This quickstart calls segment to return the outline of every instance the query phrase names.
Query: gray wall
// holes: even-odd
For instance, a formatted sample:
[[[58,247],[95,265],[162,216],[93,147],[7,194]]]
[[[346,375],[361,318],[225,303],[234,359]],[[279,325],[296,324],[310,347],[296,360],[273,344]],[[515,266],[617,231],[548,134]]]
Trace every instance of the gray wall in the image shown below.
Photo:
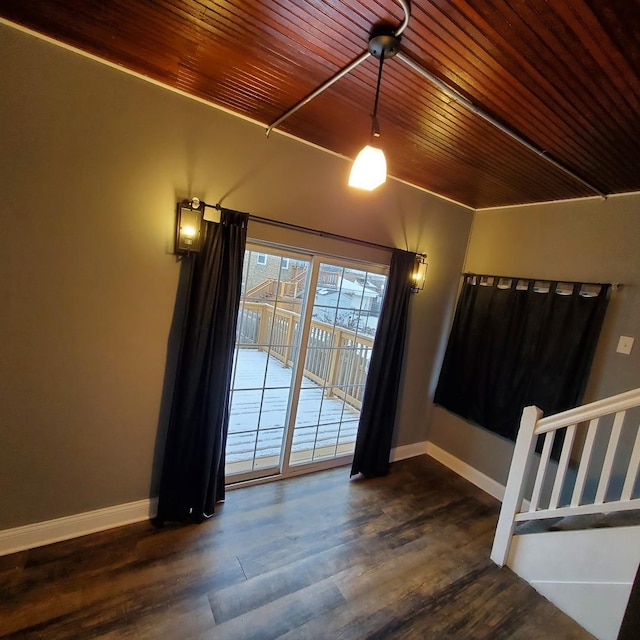
[[[0,332],[0,530],[153,496],[166,419],[173,353],[167,354],[180,268],[172,253],[175,199],[191,195],[253,213],[429,254],[430,271],[426,291],[413,299],[406,368],[395,444],[404,445],[425,440],[431,411],[431,397],[465,253],[473,213],[467,209],[392,180],[372,195],[346,189],[349,162],[278,134],[266,141],[263,128],[0,24],[0,143],[2,168],[0,172],[2,259],[0,263]],[[388,254],[250,223],[250,237],[383,262],[388,261]]]
[[[623,283],[624,288],[613,292],[597,350],[586,394],[585,401],[591,401],[635,388],[640,387],[640,215],[640,194],[610,197],[607,201],[595,199],[479,211],[475,213],[465,269],[470,272],[560,280]],[[496,480],[505,483],[513,447],[512,443],[478,427],[473,426],[437,407],[430,430],[430,440]],[[636,343],[631,355],[622,355],[615,352],[620,334],[635,337]],[[625,435],[622,447],[631,447],[630,432]]]

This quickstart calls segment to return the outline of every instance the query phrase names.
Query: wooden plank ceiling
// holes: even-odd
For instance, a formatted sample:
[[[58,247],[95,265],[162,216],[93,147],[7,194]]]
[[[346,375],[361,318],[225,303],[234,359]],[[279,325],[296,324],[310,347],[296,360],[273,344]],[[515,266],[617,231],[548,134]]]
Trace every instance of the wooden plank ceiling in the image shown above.
[[[413,0],[410,21],[401,39],[402,51],[461,94],[604,193],[640,191],[640,0]],[[395,0],[57,0],[1,0],[0,13],[4,17],[258,121],[266,125],[365,50],[371,26],[383,21],[399,25],[404,14]],[[595,195],[592,190],[512,139],[448,97],[396,58],[386,62],[378,114],[390,175],[476,208]],[[281,125],[281,129],[332,151],[352,158],[368,139],[378,61],[372,57]]]

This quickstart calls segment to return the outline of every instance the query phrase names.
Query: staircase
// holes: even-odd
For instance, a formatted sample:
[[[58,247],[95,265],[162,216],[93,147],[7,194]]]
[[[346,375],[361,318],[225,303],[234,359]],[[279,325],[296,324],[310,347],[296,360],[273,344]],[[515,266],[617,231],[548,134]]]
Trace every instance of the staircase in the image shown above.
[[[616,640],[640,560],[640,503],[638,481],[640,462],[640,388],[544,418],[537,407],[527,407],[523,412],[491,556],[495,564],[508,566],[600,640]],[[541,453],[536,454],[536,446],[542,444]]]

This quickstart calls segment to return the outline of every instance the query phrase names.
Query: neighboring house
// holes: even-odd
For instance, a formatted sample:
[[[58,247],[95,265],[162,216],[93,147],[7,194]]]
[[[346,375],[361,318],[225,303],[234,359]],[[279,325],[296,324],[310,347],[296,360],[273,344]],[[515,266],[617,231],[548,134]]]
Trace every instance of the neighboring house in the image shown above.
[[[376,327],[381,305],[382,295],[376,290],[339,276],[335,287],[321,287],[317,290],[314,302],[314,318],[322,322],[326,322],[331,324],[335,321],[340,326],[373,334]]]
[[[297,269],[299,268],[298,261],[284,257],[280,258],[266,253],[261,253],[254,251],[248,251],[245,255],[244,266],[244,270],[247,275],[246,281],[243,284],[244,288],[249,291],[267,279],[279,280],[285,282],[289,281],[298,273]],[[253,268],[248,269],[250,260],[254,263]]]

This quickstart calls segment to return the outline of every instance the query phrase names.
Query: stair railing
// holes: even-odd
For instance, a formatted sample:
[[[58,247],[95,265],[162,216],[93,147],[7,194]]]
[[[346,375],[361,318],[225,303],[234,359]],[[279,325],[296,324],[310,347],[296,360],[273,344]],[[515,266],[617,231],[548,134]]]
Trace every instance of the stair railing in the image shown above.
[[[502,567],[507,560],[516,523],[540,519],[640,509],[640,498],[633,496],[640,465],[640,425],[624,423],[629,410],[640,406],[640,388],[543,418],[541,410],[534,406],[526,407],[523,411],[490,559]],[[576,440],[577,429],[586,427],[586,432],[577,463],[577,472],[572,488],[567,475]],[[634,428],[636,432],[633,446],[628,460],[616,456],[624,426]],[[533,463],[538,435],[544,439],[530,501],[525,505],[524,497]],[[619,494],[611,496],[609,491],[615,462],[624,477],[624,483]],[[600,429],[606,440],[606,451],[600,465],[594,460],[594,445]],[[557,464],[550,464],[554,442],[562,430],[564,435]],[[585,488],[588,480],[595,477],[597,484],[594,496],[586,495]],[[570,492],[570,500],[565,498]]]
[[[276,292],[276,287],[277,281],[272,278],[267,278],[246,292],[245,299],[252,300],[274,296]]]

